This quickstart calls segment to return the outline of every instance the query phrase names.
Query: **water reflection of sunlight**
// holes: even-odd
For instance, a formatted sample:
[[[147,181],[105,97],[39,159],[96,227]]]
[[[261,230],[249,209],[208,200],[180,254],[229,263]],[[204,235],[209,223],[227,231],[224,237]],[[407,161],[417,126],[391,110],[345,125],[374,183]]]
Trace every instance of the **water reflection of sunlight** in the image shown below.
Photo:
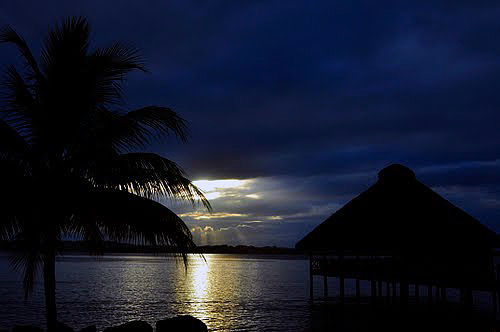
[[[202,320],[208,326],[209,330],[218,330],[231,331],[233,323],[237,322],[241,323],[243,317],[239,315],[237,309],[239,305],[243,300],[241,297],[241,274],[243,270],[248,275],[258,271],[245,265],[241,265],[236,261],[223,261],[217,254],[206,254],[204,260],[201,256],[191,255],[189,259],[189,264],[185,281],[185,299],[183,303],[187,307],[182,311],[186,314],[190,314],[197,318]],[[228,270],[226,264],[230,263],[233,266],[233,270]]]
[[[210,256],[206,255],[204,260],[203,257],[190,257],[191,262],[188,270],[190,289],[190,293],[191,302],[190,300],[191,312],[198,318],[206,322],[210,320],[211,316],[206,303],[211,300],[210,267]]]
[[[190,267],[193,269],[192,272],[191,282],[192,286],[192,294],[193,298],[201,300],[206,300],[207,296],[207,291],[209,279],[208,280],[209,264],[209,258],[206,257],[206,262],[201,258],[196,262],[194,266]]]

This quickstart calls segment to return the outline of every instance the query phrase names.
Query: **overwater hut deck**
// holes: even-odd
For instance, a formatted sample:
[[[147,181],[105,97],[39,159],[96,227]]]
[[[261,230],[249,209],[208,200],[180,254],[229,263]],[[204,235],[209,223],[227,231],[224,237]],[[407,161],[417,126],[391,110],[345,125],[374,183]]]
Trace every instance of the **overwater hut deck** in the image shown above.
[[[332,215],[296,244],[296,248],[310,254],[310,295],[313,296],[313,275],[324,276],[325,298],[328,294],[327,277],[339,278],[339,298],[344,298],[344,278],[356,279],[356,296],[360,296],[360,280],[371,281],[371,297],[382,296],[382,283],[386,283],[386,295],[395,296],[399,284],[399,299],[403,304],[408,298],[410,285],[414,285],[414,295],[418,300],[420,285],[426,285],[428,299],[432,301],[432,289],[437,288],[442,299],[446,294],[446,288],[460,289],[462,302],[472,304],[472,291],[490,291],[496,306],[497,290],[497,273],[494,262],[495,248],[499,247],[497,234],[483,225],[479,221],[445,199],[416,179],[415,173],[405,166],[394,164],[380,171],[377,182]]]

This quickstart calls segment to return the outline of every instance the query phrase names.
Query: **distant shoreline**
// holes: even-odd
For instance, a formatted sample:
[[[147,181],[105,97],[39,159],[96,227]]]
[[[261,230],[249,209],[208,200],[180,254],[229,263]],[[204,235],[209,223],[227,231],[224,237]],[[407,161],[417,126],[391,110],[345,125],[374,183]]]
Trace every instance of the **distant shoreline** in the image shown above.
[[[304,253],[298,251],[294,248],[289,248],[270,246],[259,247],[239,245],[235,246],[223,245],[212,245],[208,246],[199,246],[187,253],[194,254],[237,254],[260,255],[285,255],[290,256],[305,257]],[[99,251],[99,254],[161,254],[165,253],[175,254],[175,252],[169,251],[162,247],[144,246],[106,241]],[[80,254],[85,255],[89,253],[89,248],[94,247],[84,241],[63,241],[61,247],[59,248],[62,253]],[[0,242],[0,251],[16,251],[20,248],[19,243],[13,241],[11,242]]]

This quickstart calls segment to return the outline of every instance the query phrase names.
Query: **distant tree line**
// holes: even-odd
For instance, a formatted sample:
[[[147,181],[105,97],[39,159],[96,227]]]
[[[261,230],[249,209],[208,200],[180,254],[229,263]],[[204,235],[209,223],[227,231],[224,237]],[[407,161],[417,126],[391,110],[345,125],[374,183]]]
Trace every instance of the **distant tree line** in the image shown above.
[[[228,245],[209,245],[207,246],[198,246],[190,251],[190,253],[197,253],[210,254],[214,253],[245,254],[257,254],[296,255],[302,253],[293,248],[270,246],[261,247],[241,245],[232,246]],[[162,249],[161,252],[173,253],[176,252],[168,248],[159,248],[155,246],[121,243],[113,241],[105,241],[101,249],[103,253],[157,253]],[[59,249],[66,253],[88,253],[88,248],[94,244],[86,241],[61,241]],[[7,251],[23,250],[21,244],[17,241],[0,241],[0,250]]]

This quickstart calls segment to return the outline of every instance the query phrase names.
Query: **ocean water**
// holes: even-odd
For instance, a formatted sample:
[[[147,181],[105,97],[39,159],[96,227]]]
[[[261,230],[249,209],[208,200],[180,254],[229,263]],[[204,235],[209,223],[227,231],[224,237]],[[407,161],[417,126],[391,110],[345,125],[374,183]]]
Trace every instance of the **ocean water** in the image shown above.
[[[318,322],[332,315],[322,309],[320,304],[312,305],[309,301],[308,261],[297,257],[232,255],[224,254],[208,254],[203,257],[192,255],[188,267],[171,257],[143,255],[110,255],[97,258],[88,256],[70,255],[59,257],[56,264],[57,286],[57,300],[59,320],[77,329],[96,324],[98,331],[107,327],[138,319],[148,321],[153,327],[157,320],[179,315],[189,314],[202,320],[211,331],[309,331],[318,330]],[[7,253],[0,253],[0,329],[9,329],[13,326],[27,324],[45,326],[42,281],[38,281],[32,296],[25,301],[23,294],[21,274],[10,269]],[[315,277],[315,298],[321,297],[323,293],[323,278]],[[328,285],[330,295],[338,292],[336,279],[330,277]],[[354,293],[354,281],[346,280],[346,295]],[[368,282],[362,282],[362,295],[369,295],[370,289]],[[476,302],[488,305],[489,297],[475,297]],[[448,296],[451,301],[458,296],[451,289]]]
[[[191,256],[187,268],[180,262],[171,257],[139,255],[116,255],[99,257],[67,255],[58,258],[56,266],[58,315],[60,320],[77,329],[93,324],[99,329],[137,319],[146,320],[153,325],[157,320],[182,314],[190,314],[204,321],[211,331],[254,331],[273,330],[302,331],[308,327],[308,264],[306,260],[273,258],[255,256],[207,254],[203,257]],[[0,254],[0,329],[25,324],[44,326],[43,282],[37,282],[34,293],[28,300],[24,300],[21,275],[10,268],[7,254]]]

